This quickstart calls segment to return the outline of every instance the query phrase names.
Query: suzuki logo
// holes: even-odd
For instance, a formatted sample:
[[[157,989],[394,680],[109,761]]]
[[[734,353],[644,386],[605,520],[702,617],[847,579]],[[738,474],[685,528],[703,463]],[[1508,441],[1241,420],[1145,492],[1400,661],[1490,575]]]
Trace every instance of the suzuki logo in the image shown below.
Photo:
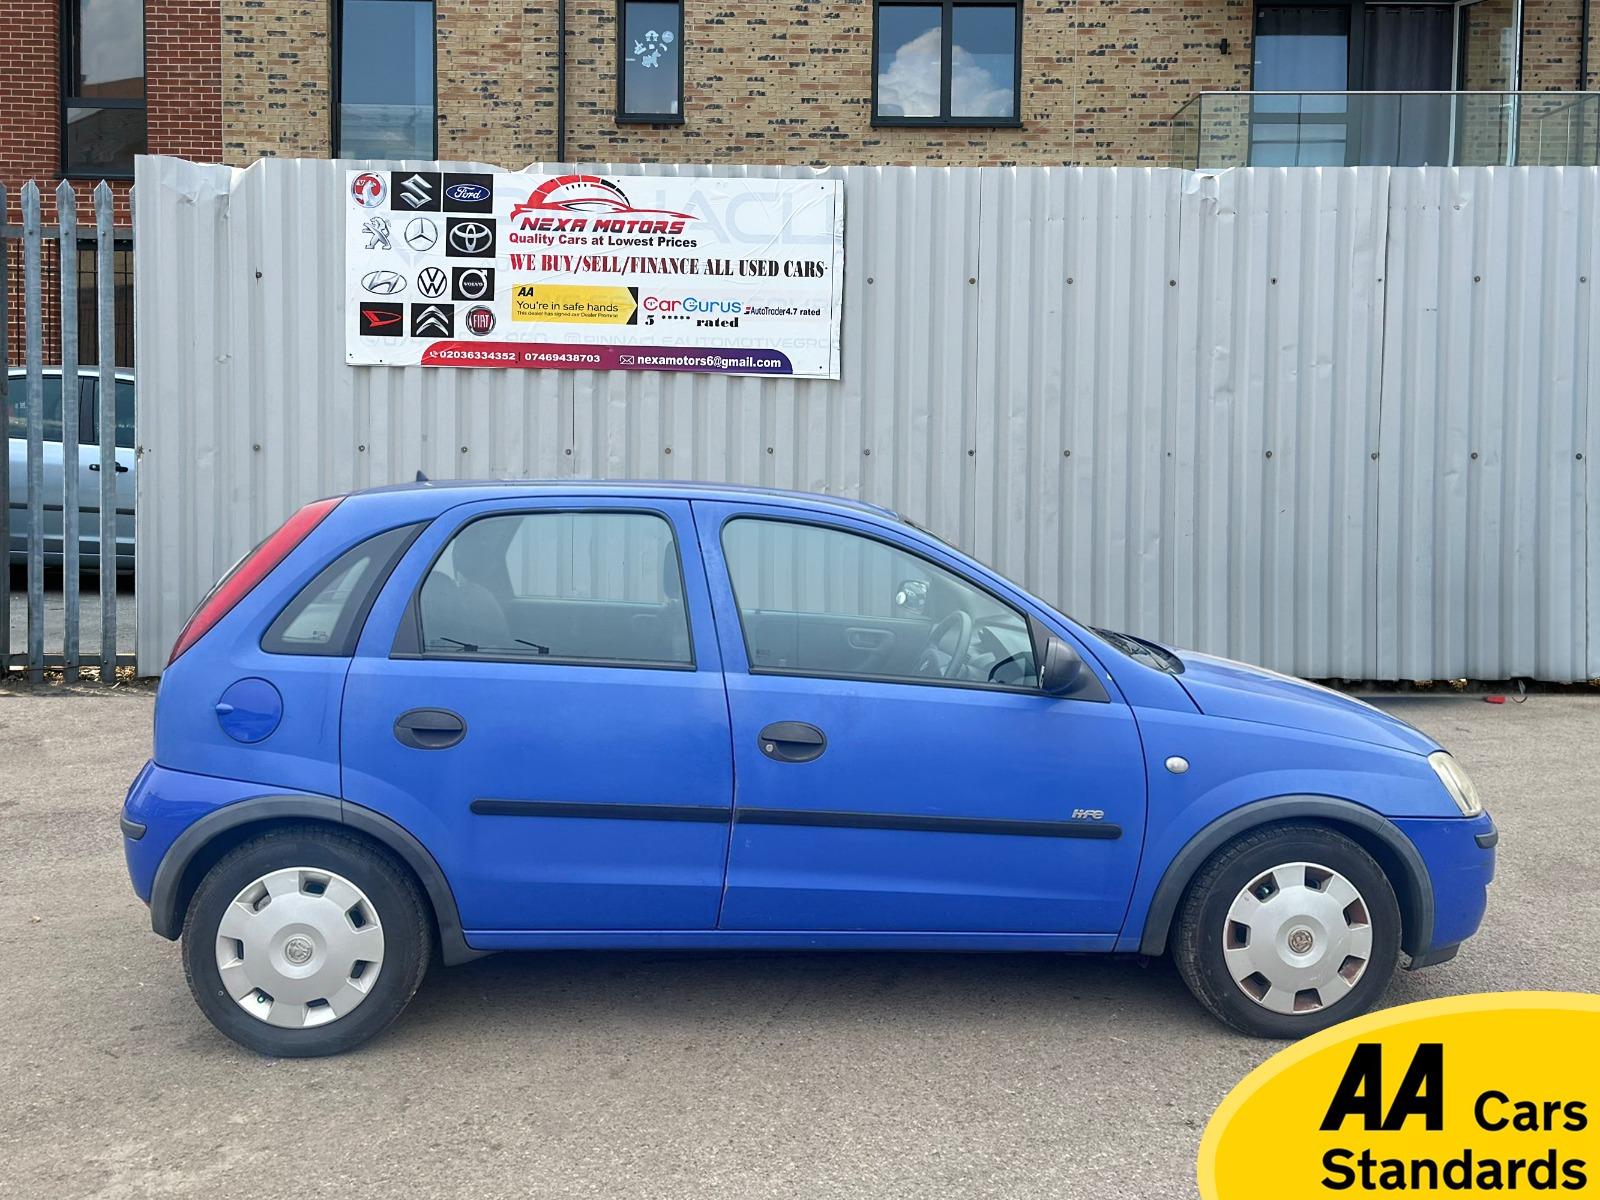
[[[477,255],[488,246],[492,238],[492,234],[488,226],[480,222],[461,222],[451,228],[449,235],[450,246],[464,254]]]
[[[413,210],[428,206],[433,199],[431,181],[419,174],[414,174],[397,185],[401,199]]]
[[[426,218],[417,217],[407,224],[404,236],[407,245],[414,251],[425,252],[433,249],[438,239],[438,229],[436,223]]]
[[[436,298],[443,295],[448,285],[448,280],[444,271],[435,267],[429,267],[420,272],[417,278],[417,286],[420,293],[424,296],[430,298]]]

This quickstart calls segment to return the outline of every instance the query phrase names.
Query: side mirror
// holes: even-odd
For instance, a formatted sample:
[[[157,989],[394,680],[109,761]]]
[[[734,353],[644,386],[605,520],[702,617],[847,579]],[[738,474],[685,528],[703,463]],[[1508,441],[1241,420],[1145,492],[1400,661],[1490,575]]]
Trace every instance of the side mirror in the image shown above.
[[[1067,696],[1077,690],[1084,681],[1085,676],[1092,676],[1082,658],[1074,648],[1058,637],[1050,635],[1047,642],[1041,672],[1041,690],[1050,696]]]
[[[893,600],[895,609],[904,615],[921,616],[925,614],[927,605],[928,582],[924,580],[902,580],[897,586]]]

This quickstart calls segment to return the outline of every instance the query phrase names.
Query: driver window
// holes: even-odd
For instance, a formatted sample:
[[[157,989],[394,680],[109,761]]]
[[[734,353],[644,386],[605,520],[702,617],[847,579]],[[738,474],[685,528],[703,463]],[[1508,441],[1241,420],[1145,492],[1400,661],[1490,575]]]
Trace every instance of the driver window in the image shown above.
[[[722,543],[753,671],[867,678],[919,683],[938,682],[1036,688],[1037,671],[1027,622],[1020,612],[959,576],[923,558],[876,539],[833,528],[760,518],[736,518],[723,526]]]

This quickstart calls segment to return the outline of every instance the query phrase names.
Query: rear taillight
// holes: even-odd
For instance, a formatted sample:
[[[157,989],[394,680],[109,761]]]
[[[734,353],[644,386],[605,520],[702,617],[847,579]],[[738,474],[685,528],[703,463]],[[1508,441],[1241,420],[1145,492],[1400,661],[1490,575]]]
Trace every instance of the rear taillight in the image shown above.
[[[274,533],[230,569],[199,605],[180,633],[168,662],[169,666],[198,641],[261,582],[284,558],[297,547],[341,501],[344,497],[333,497],[308,504],[294,514]]]

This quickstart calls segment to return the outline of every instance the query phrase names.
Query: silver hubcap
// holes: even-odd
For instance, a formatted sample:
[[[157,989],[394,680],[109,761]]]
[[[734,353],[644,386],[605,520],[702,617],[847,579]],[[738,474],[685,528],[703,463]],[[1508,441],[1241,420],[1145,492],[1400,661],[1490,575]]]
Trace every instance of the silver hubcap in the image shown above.
[[[1339,873],[1318,864],[1298,862],[1277,866],[1255,878],[1240,891],[1229,908],[1222,935],[1225,962],[1234,981],[1252,1001],[1271,1011],[1287,1014],[1311,1012],[1331,1006],[1347,995],[1365,974],[1373,950],[1370,912],[1358,889]]]
[[[315,868],[297,867],[273,871],[249,884],[232,900],[219,924],[215,949],[217,966],[225,989],[246,1012],[271,1025],[288,1028],[315,1026],[344,1017],[366,998],[378,978],[384,955],[384,938],[377,911],[365,894],[343,876]]]

